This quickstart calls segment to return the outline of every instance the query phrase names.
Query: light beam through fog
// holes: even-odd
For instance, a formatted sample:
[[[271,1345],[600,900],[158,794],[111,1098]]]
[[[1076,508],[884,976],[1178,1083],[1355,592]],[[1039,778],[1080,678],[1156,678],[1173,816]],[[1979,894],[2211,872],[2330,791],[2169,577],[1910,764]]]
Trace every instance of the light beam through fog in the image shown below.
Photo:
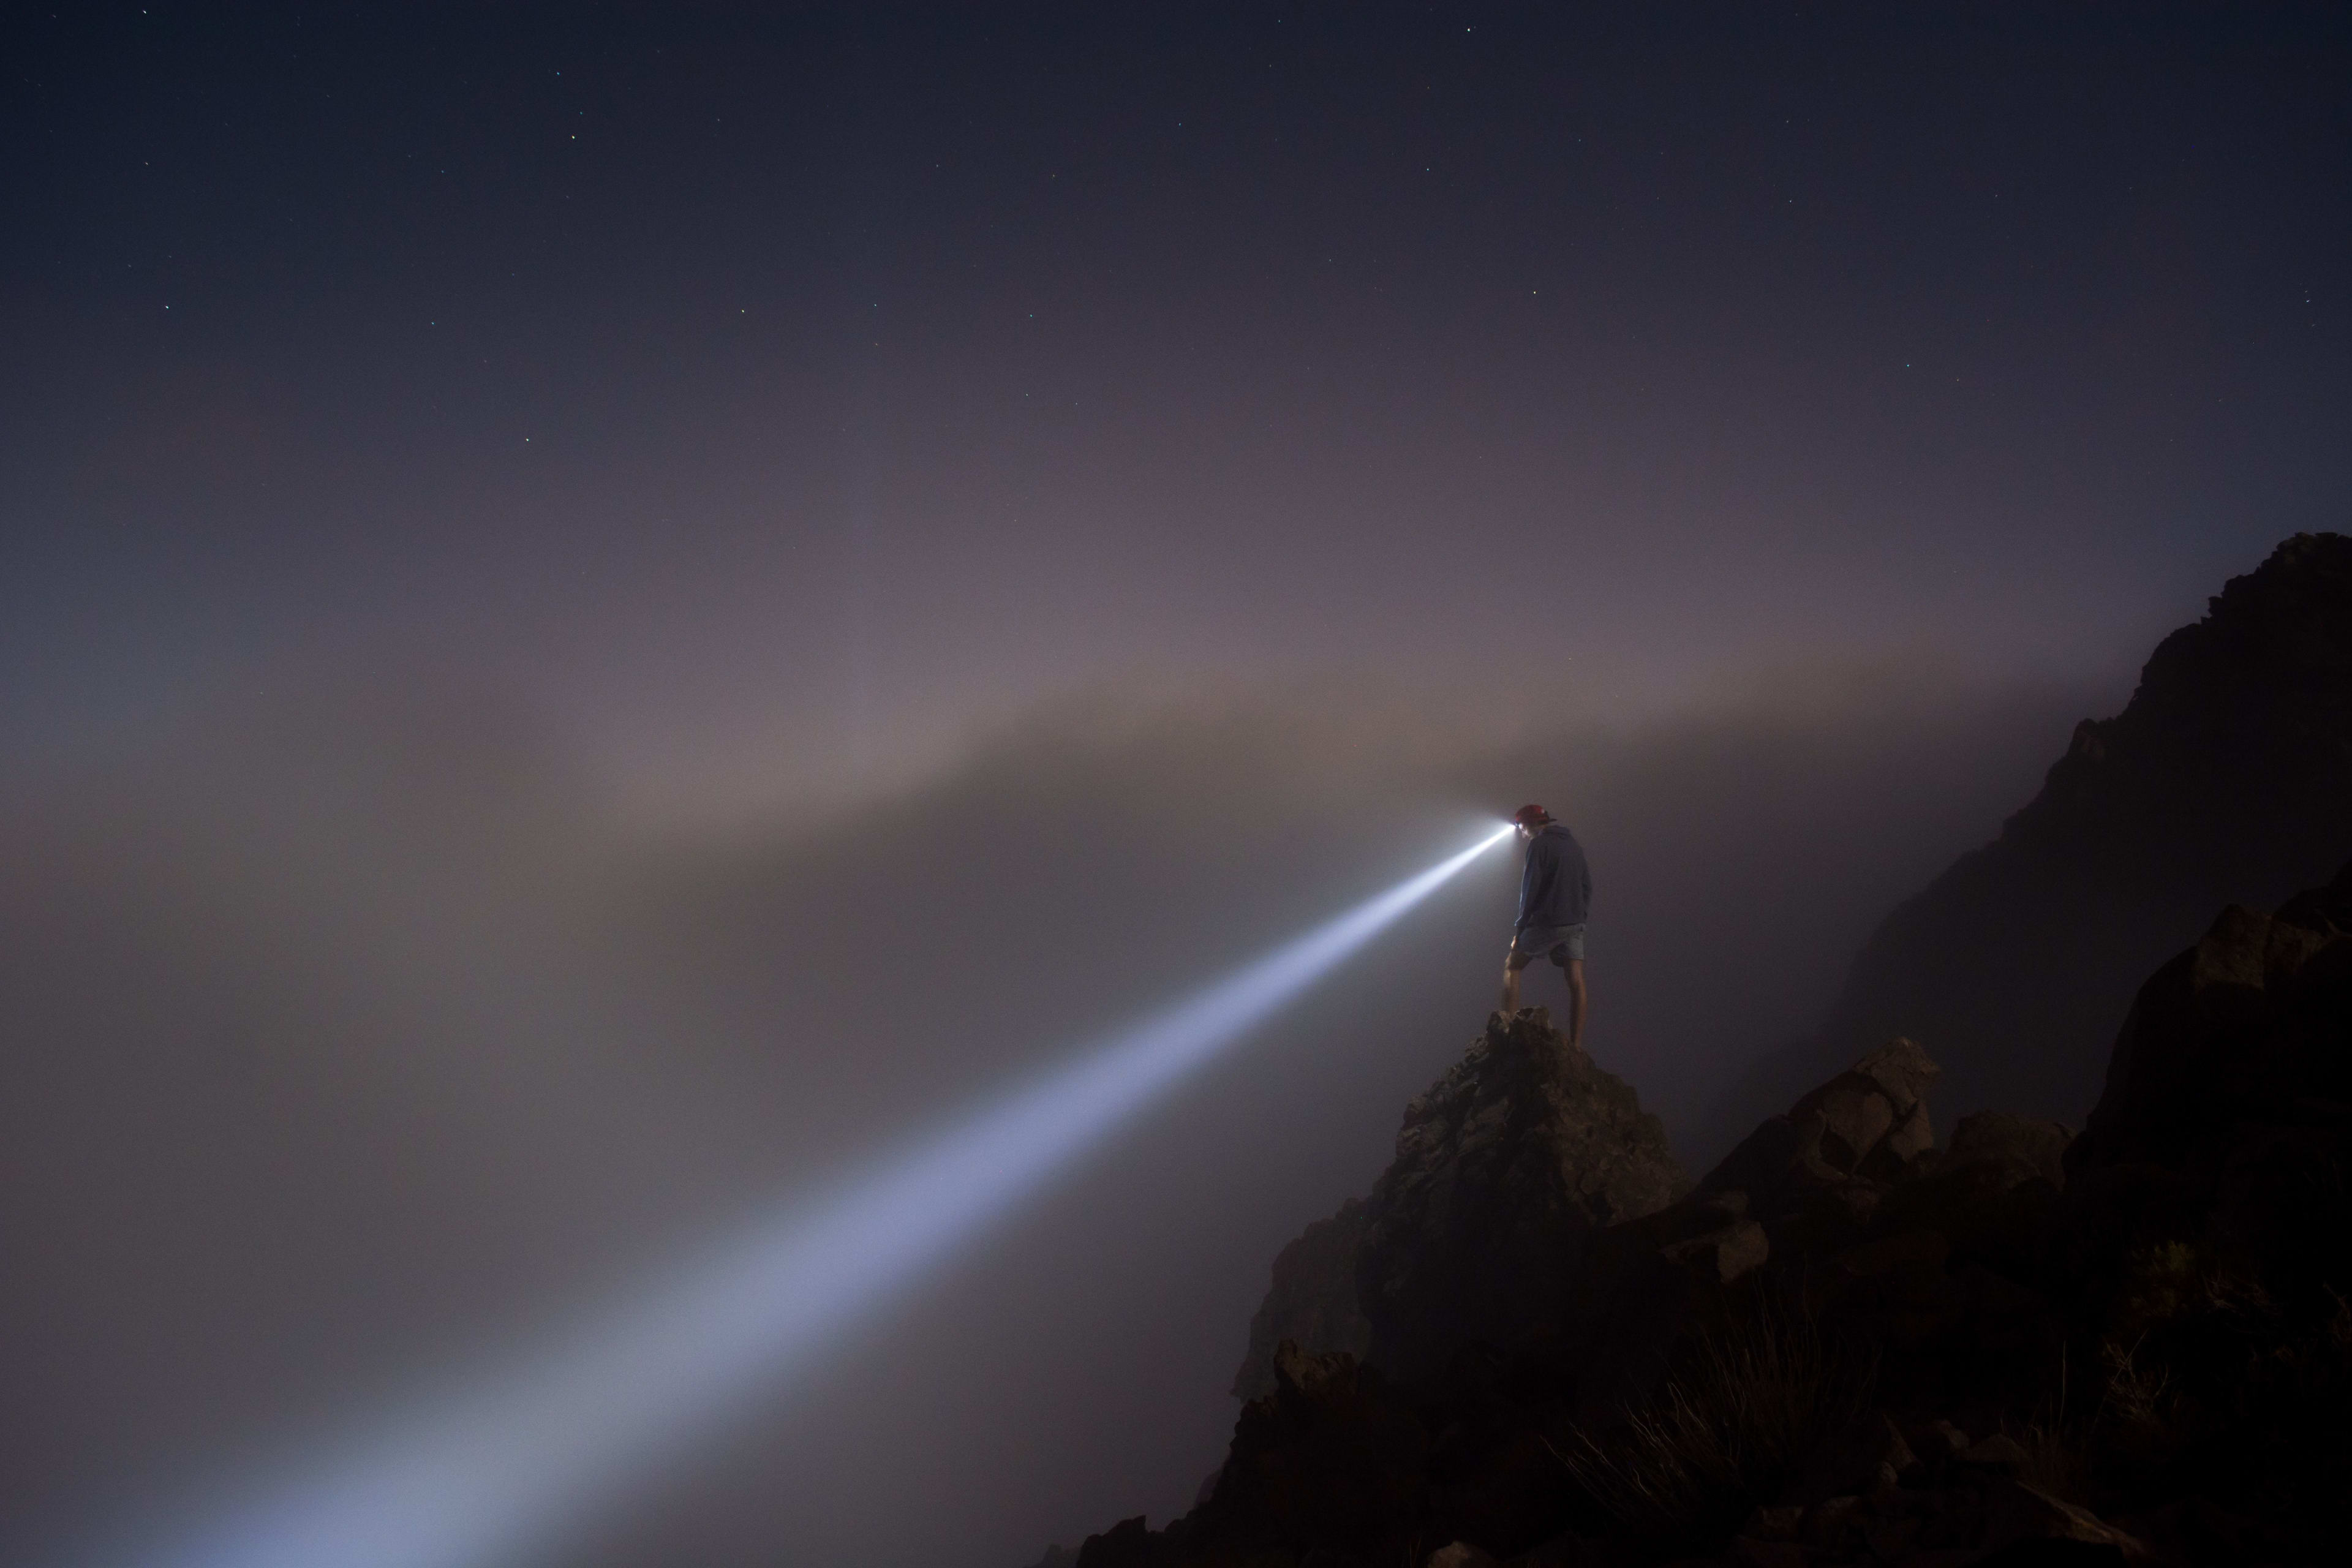
[[[593,1509],[609,1489],[790,1373],[862,1310],[945,1258],[1157,1095],[1292,1000],[1510,833],[1507,826],[914,1147],[718,1249],[681,1275],[578,1325],[518,1367],[447,1390],[353,1443],[299,1485],[280,1488],[172,1548],[134,1557],[141,1568],[481,1568],[542,1544]]]

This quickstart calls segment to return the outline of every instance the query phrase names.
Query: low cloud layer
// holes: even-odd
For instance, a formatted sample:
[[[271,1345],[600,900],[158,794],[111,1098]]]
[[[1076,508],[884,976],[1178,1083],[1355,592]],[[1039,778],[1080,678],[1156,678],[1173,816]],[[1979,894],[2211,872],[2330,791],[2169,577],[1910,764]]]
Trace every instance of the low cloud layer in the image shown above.
[[[164,1494],[247,1450],[359,1415],[409,1376],[503,1339],[1108,1029],[1468,840],[1480,820],[1539,799],[1575,826],[1595,867],[1591,1048],[1662,1113],[1691,1164],[1717,1151],[1738,1069],[1816,1020],[1868,927],[2028,795],[2074,720],[2113,698],[2059,689],[1986,690],[1887,672],[1767,681],[1672,720],[1600,726],[1536,719],[1508,737],[1325,693],[1087,701],[1040,713],[889,797],[816,820],[680,837],[619,822],[520,714],[452,689],[362,685],[205,721],[63,787],[20,788],[0,836],[0,1435],[6,1540],[22,1549]],[[1490,1005],[1511,913],[1513,865],[1496,855],[1260,1038],[1209,1069],[967,1259],[876,1321],[813,1383],[681,1464],[599,1527],[575,1561],[1011,1565],[1124,1514],[1178,1510],[1221,1454],[1233,1410],[1223,1393],[1274,1250],[1380,1170],[1402,1104],[1461,1052]]]

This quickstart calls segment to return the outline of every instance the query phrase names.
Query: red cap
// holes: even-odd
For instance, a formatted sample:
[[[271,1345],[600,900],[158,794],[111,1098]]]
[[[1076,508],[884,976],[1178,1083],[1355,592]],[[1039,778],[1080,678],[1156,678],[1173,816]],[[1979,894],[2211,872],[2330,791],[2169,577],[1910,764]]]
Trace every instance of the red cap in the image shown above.
[[[1529,804],[1521,806],[1514,815],[1513,821],[1519,826],[1533,827],[1541,826],[1551,821],[1549,814],[1540,805]]]

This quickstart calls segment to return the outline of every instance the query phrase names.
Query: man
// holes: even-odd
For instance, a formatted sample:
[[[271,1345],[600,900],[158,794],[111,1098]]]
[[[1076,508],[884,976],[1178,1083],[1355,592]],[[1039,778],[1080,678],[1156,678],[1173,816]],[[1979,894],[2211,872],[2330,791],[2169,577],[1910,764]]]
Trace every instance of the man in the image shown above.
[[[1567,1037],[1571,1047],[1580,1047],[1588,1011],[1583,963],[1591,879],[1584,853],[1572,834],[1539,805],[1523,805],[1514,816],[1519,837],[1528,846],[1514,938],[1507,955],[1501,1005],[1507,1017],[1517,1011],[1520,972],[1541,957],[1559,963],[1566,976],[1570,1004]]]

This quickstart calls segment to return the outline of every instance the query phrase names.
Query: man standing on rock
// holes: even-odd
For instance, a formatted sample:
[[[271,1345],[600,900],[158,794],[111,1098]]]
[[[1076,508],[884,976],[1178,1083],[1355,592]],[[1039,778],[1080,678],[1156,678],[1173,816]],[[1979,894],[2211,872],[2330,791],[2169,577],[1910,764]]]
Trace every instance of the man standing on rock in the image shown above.
[[[1501,1005],[1506,1018],[1517,1011],[1520,972],[1540,957],[1558,963],[1566,975],[1570,1002],[1567,1037],[1570,1047],[1580,1047],[1588,1012],[1583,966],[1587,917],[1591,895],[1591,878],[1583,850],[1570,830],[1539,805],[1523,805],[1514,816],[1519,837],[1528,845],[1514,938],[1507,955]]]

